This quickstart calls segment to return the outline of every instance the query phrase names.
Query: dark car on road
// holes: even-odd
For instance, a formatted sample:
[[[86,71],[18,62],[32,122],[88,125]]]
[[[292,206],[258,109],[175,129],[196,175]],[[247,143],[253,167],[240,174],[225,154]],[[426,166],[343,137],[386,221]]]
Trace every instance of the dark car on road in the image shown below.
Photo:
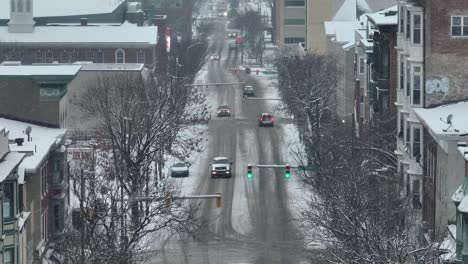
[[[258,122],[260,127],[265,126],[269,126],[273,127],[274,125],[274,119],[273,115],[272,115],[268,113],[262,113],[259,117]]]
[[[255,94],[253,86],[245,86],[243,91],[243,95],[246,96],[254,96]]]

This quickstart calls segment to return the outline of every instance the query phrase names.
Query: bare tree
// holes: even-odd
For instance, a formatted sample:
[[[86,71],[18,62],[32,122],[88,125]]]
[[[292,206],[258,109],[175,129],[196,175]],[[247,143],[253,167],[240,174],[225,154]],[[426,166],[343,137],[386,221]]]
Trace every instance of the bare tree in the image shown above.
[[[282,53],[277,62],[279,88],[284,104],[285,110],[294,115],[300,128],[301,138],[304,148],[297,155],[298,161],[305,165],[312,165],[314,172],[303,172],[303,183],[312,192],[302,213],[301,222],[311,230],[311,236],[327,247],[321,259],[326,263],[408,263],[412,258],[414,251],[418,250],[417,243],[411,239],[413,231],[408,228],[417,219],[408,198],[400,195],[400,178],[397,172],[397,160],[393,151],[394,141],[391,116],[371,123],[370,134],[366,141],[357,137],[355,122],[343,123],[336,115],[335,87],[339,71],[335,59],[328,55],[308,54],[303,57],[292,57]],[[435,245],[429,245],[419,251],[418,255],[431,259],[436,255]]]
[[[237,27],[241,29],[244,34],[244,43],[247,43],[248,50],[257,60],[261,61],[264,49],[263,44],[263,31],[265,27],[263,23],[262,17],[260,13],[256,11],[252,10],[247,10],[236,18],[234,22]]]
[[[178,203],[170,203],[171,197],[177,196],[177,188],[163,178],[164,157],[166,153],[185,159],[195,151],[201,151],[200,144],[204,137],[196,125],[207,120],[207,109],[204,103],[204,95],[182,81],[163,75],[157,76],[148,70],[144,75],[113,74],[99,77],[90,81],[87,86],[87,94],[80,100],[80,106],[91,117],[97,120],[98,126],[94,132],[98,143],[94,147],[97,153],[90,173],[82,172],[71,175],[75,182],[80,182],[79,187],[74,186],[75,195],[80,196],[80,206],[85,218],[86,232],[69,229],[67,236],[85,238],[85,248],[64,243],[63,256],[67,256],[69,251],[80,252],[78,262],[71,257],[66,259],[70,263],[134,263],[143,247],[142,243],[147,235],[168,228],[172,230],[195,233],[201,225],[195,216],[197,205]],[[93,213],[89,214],[89,207]]]

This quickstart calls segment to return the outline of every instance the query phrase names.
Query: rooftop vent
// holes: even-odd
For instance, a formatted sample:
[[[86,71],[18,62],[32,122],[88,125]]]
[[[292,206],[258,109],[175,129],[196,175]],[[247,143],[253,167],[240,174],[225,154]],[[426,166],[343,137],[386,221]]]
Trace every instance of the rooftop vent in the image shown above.
[[[384,13],[384,16],[394,16],[398,14],[398,11],[388,11]]]
[[[88,19],[86,18],[81,18],[80,21],[80,25],[83,26],[87,26],[88,24]]]

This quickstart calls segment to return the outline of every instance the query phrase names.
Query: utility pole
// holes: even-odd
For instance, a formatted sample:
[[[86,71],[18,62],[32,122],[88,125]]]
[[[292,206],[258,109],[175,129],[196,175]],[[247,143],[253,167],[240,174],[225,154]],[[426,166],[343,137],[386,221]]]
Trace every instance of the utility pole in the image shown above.
[[[80,208],[81,212],[80,213],[81,219],[80,234],[81,232],[80,241],[81,250],[80,255],[80,262],[84,264],[85,262],[85,225],[86,221],[84,209],[84,204],[83,200],[85,199],[85,186],[84,171],[85,170],[81,169],[80,178]]]

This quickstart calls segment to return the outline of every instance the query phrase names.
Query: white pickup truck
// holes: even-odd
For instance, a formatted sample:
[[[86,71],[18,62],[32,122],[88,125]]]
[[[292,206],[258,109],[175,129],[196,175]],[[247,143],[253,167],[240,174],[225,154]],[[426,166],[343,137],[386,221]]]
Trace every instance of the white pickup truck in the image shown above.
[[[211,167],[211,176],[212,178],[219,177],[230,177],[232,176],[232,172],[231,168],[232,162],[226,157],[215,157],[210,165]]]

